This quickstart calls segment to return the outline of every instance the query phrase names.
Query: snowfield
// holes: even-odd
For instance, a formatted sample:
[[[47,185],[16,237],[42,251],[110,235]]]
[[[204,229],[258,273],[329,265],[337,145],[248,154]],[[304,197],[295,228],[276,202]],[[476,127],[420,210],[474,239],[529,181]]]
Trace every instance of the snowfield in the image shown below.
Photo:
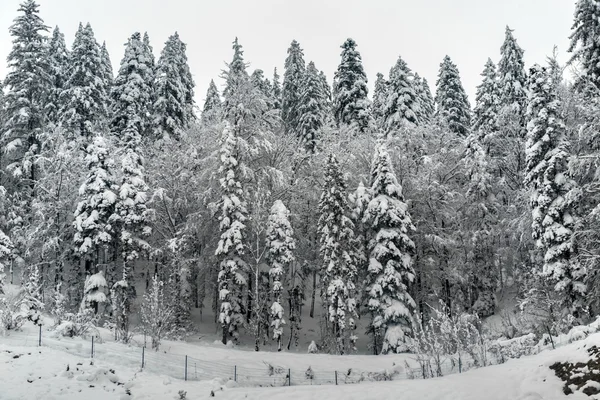
[[[592,346],[600,346],[600,333],[596,333],[583,340],[554,350],[547,350],[537,355],[509,361],[503,364],[429,380],[404,380],[336,386],[332,385],[252,388],[237,386],[235,382],[220,378],[197,381],[185,381],[169,377],[165,374],[142,371],[119,354],[119,348],[124,354],[127,346],[106,343],[112,354],[106,350],[100,358],[91,359],[87,356],[77,356],[47,347],[25,347],[12,345],[8,339],[0,336],[0,400],[37,399],[180,399],[179,391],[185,391],[187,400],[212,398],[231,399],[336,399],[471,400],[516,400],[591,399],[580,391],[568,396],[563,394],[563,383],[549,367],[556,362],[576,362],[589,360],[589,356],[586,350]],[[328,370],[339,367],[368,369],[367,367],[386,369],[402,358],[409,360],[410,356],[344,356],[310,355],[242,351],[233,349],[177,343],[171,350],[195,354],[208,362],[218,363],[224,359],[234,360],[240,365],[254,365],[262,360],[280,363],[302,371],[308,362],[315,371]],[[63,339],[64,344],[81,340]]]

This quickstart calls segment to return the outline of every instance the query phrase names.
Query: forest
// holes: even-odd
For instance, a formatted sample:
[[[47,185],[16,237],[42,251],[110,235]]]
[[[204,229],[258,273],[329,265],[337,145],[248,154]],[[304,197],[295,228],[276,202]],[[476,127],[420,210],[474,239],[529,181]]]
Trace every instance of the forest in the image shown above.
[[[291,40],[283,71],[250,70],[240,39],[233,40],[231,59],[210,84],[202,104],[196,104],[195,82],[186,57],[186,41],[175,32],[156,54],[149,36],[136,31],[128,39],[117,71],[91,25],[81,23],[70,47],[60,29],[46,26],[36,0],[23,0],[9,31],[13,46],[8,58],[9,73],[0,81],[0,295],[0,331],[16,329],[26,321],[39,322],[41,312],[52,315],[66,335],[84,335],[99,325],[112,330],[115,340],[127,343],[137,331],[148,335],[157,349],[162,338],[184,339],[196,331],[195,313],[210,315],[223,343],[250,340],[257,351],[270,342],[280,350],[295,347],[307,317],[319,320],[319,351],[337,354],[354,353],[359,329],[366,327],[372,354],[410,352],[412,343],[439,319],[469,320],[477,328],[489,316],[500,315],[513,333],[563,333],[600,315],[600,39],[600,6],[589,0],[576,1],[568,64],[559,64],[555,52],[526,70],[517,32],[506,27],[504,43],[491,50],[472,106],[462,85],[459,68],[448,55],[442,60],[433,86],[399,57],[387,74],[377,73],[371,95],[357,42],[350,38],[341,44],[339,65],[330,83],[314,61],[305,60],[302,44]]]

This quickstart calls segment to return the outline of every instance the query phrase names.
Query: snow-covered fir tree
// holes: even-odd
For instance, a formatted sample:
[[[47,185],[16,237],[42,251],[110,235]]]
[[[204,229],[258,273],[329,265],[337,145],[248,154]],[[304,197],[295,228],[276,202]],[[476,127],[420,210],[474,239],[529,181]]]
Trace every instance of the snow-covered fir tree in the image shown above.
[[[476,102],[473,114],[473,131],[480,131],[480,136],[499,131],[500,93],[498,79],[495,65],[492,60],[488,58],[483,71],[481,75],[483,79],[482,83],[477,87],[476,98]]]
[[[68,131],[71,137],[82,137],[91,141],[93,136],[106,125],[106,119],[108,115],[108,96],[101,50],[95,38],[91,25],[88,23],[85,27],[80,23],[70,54],[68,76],[64,91],[60,95],[61,112],[63,125]]]
[[[4,287],[6,274],[5,273],[5,263],[13,259],[14,253],[14,246],[12,242],[8,236],[0,229],[0,294],[4,294]]]
[[[314,63],[310,62],[306,70],[302,84],[302,91],[300,95],[300,106],[298,109],[300,119],[297,130],[299,136],[302,140],[308,151],[314,152],[325,121],[325,117],[327,110],[326,95],[323,91],[322,82],[319,76],[319,72],[316,68]]]
[[[348,38],[342,45],[341,61],[334,76],[333,93],[333,109],[335,120],[338,126],[345,125],[355,125],[361,133],[369,130],[372,126],[372,117],[370,111],[370,102],[368,98],[368,80],[363,67],[361,55],[356,48],[357,44],[353,39]]]
[[[441,64],[436,85],[437,87],[435,101],[437,108],[436,112],[448,125],[451,131],[465,136],[469,130],[471,121],[470,110],[470,105],[465,91],[462,84],[457,66],[452,61],[449,56],[446,56]]]
[[[367,287],[368,305],[374,316],[373,327],[377,330],[385,331],[382,349],[382,353],[406,351],[416,323],[415,318],[416,305],[410,293],[415,277],[412,260],[416,247],[408,234],[414,229],[402,192],[402,188],[397,180],[390,157],[385,145],[381,144],[377,149],[373,162],[371,176],[371,198],[366,210],[364,221],[371,230],[373,235],[369,245],[368,285]]]
[[[404,60],[400,56],[395,65],[391,69],[389,74],[388,95],[384,110],[384,121],[385,130],[389,133],[396,131],[402,128],[415,125],[419,123],[418,116],[421,112],[420,107],[420,102],[415,92],[412,80],[412,73]]]
[[[274,102],[272,107],[277,110],[281,110],[282,102],[282,89],[279,75],[276,68],[274,68],[272,83],[272,92],[271,96]]]
[[[586,0],[578,0],[576,6],[570,39],[571,42],[568,51],[573,53],[573,60],[577,60],[581,63],[583,70],[578,78],[576,83],[579,88],[584,89],[587,82],[591,83],[594,87],[594,92],[600,88],[600,42],[598,38],[600,35],[600,7],[596,1]]]
[[[22,180],[28,180],[31,186],[37,179],[37,173],[34,160],[40,151],[40,136],[45,124],[45,108],[51,87],[46,40],[43,34],[49,31],[39,15],[39,5],[33,0],[25,0],[20,6],[18,10],[20,14],[14,21],[9,30],[13,40],[13,46],[7,58],[9,71],[4,81],[4,85],[7,91],[4,101],[5,107],[5,121],[2,131],[4,146],[4,153],[9,155],[4,161],[8,161],[8,167],[16,177]]]
[[[241,183],[241,174],[238,138],[227,122],[223,130],[220,154],[219,180],[222,196],[219,204],[220,212],[219,216],[221,236],[215,254],[221,260],[218,278],[218,289],[220,304],[219,322],[222,326],[222,340],[225,345],[230,337],[237,341],[239,335],[238,330],[243,323],[245,310],[242,299],[243,288],[247,283],[247,265],[244,259],[246,247],[245,238],[247,215],[244,192]]]
[[[179,139],[195,119],[194,110],[194,89],[195,85],[188,64],[186,52],[186,46],[180,39],[178,33],[174,33],[166,42],[156,66],[156,75],[155,92],[156,100],[154,105],[155,123],[158,130],[157,137],[164,139]]]
[[[278,351],[281,351],[282,345],[283,325],[285,324],[284,313],[284,309],[282,303],[283,279],[287,272],[288,266],[295,260],[294,253],[296,246],[294,237],[294,233],[289,220],[290,216],[290,212],[281,200],[276,200],[272,207],[270,212],[266,234],[267,249],[267,261],[270,267],[269,274],[272,279],[273,287],[272,287],[274,299],[270,309],[273,331],[273,338],[277,341],[278,347]]]
[[[521,49],[513,35],[513,31],[507,25],[506,29],[504,42],[501,48],[501,57],[498,66],[498,71],[501,107],[504,114],[516,114],[519,119],[518,121],[524,124],[524,120],[527,106],[527,79],[523,57],[524,51]]]
[[[50,70],[51,87],[46,110],[48,121],[57,126],[60,121],[60,102],[59,98],[60,94],[65,88],[69,66],[69,53],[66,46],[64,34],[56,27],[53,32],[52,37],[49,43],[48,53]]]
[[[419,102],[419,111],[417,114],[417,119],[419,122],[421,124],[429,122],[433,116],[435,112],[435,106],[432,94],[428,85],[427,80],[422,78],[415,72],[413,81],[413,85],[415,93]]]
[[[219,121],[221,116],[222,108],[222,104],[219,92],[212,78],[207,91],[206,96],[202,112],[201,120],[204,125],[210,125]]]
[[[577,249],[574,242],[574,232],[576,220],[575,214],[581,195],[567,168],[567,162],[569,155],[564,123],[561,117],[561,106],[552,78],[544,67],[535,64],[530,70],[529,93],[527,115],[528,120],[526,142],[526,173],[525,182],[533,192],[531,197],[533,238],[544,255],[543,273],[555,286],[555,291],[563,293],[565,306],[576,316],[580,317],[586,290],[584,282],[585,272],[577,257]]]
[[[93,274],[98,272],[97,267],[98,263],[105,259],[106,249],[115,238],[114,217],[118,189],[112,172],[113,164],[106,141],[101,135],[96,135],[91,144],[87,146],[85,160],[88,169],[88,173],[79,190],[80,200],[75,211],[73,224],[75,229],[74,241],[77,256],[85,263],[85,275]]]
[[[288,55],[285,61],[283,82],[282,87],[282,118],[287,132],[293,134],[298,134],[298,128],[300,117],[299,108],[301,105],[300,100],[300,96],[302,92],[302,85],[306,68],[303,51],[297,41],[293,40],[287,51]]]
[[[83,311],[86,309],[92,309],[96,314],[103,311],[103,308],[108,301],[107,294],[107,283],[103,271],[87,276],[85,280],[83,300],[79,311]]]
[[[379,127],[383,127],[384,116],[384,112],[385,106],[387,102],[388,92],[388,83],[383,74],[381,73],[377,73],[377,77],[374,86],[373,99],[371,108],[373,117],[375,121]]]
[[[125,52],[121,65],[110,94],[112,102],[111,106],[111,131],[118,137],[126,130],[134,130],[135,134],[143,137],[150,134],[153,123],[152,119],[154,73],[153,68],[153,61],[150,57],[147,46],[143,43],[141,34],[137,31],[129,39],[126,45]]]
[[[102,73],[104,84],[106,88],[106,93],[110,94],[114,80],[114,73],[110,56],[107,49],[106,42],[103,42],[101,49],[102,69]]]
[[[321,277],[324,294],[324,302],[327,309],[327,318],[330,325],[328,330],[335,340],[336,352],[344,354],[354,347],[355,337],[351,332],[355,328],[356,306],[356,282],[357,278],[356,253],[356,243],[354,235],[354,225],[350,217],[350,209],[347,190],[347,183],[340,169],[339,163],[334,155],[330,154],[328,158],[325,174],[325,180],[319,204],[319,215],[318,228],[320,247],[320,253],[322,260]]]

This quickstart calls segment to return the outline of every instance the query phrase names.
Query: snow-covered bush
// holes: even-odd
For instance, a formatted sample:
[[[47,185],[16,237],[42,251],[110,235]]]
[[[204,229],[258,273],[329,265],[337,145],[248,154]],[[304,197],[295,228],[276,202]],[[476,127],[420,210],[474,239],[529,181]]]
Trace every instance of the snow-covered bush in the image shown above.
[[[308,353],[311,354],[316,354],[319,352],[318,347],[314,340],[312,340],[308,348]]]
[[[53,331],[58,334],[65,337],[81,337],[85,338],[89,336],[93,336],[96,338],[100,338],[99,332],[96,327],[97,326],[98,318],[92,309],[84,309],[77,313],[66,313],[62,322],[54,327]]]
[[[140,311],[141,327],[144,334],[151,337],[152,345],[152,349],[158,351],[161,339],[167,335],[176,328],[175,309],[174,305],[166,301],[165,295],[163,287],[164,283],[155,275],[152,280],[152,284],[144,296]]]
[[[86,278],[84,288],[84,295],[80,310],[82,311],[89,308],[93,310],[96,314],[101,312],[108,300],[106,295],[107,287],[107,283],[102,271],[97,273]]]
[[[537,353],[537,342],[536,337],[532,332],[530,334],[507,340],[498,340],[491,343],[490,342],[489,351],[496,359],[497,363],[504,363],[507,359],[514,358],[519,358],[525,355],[531,355]]]

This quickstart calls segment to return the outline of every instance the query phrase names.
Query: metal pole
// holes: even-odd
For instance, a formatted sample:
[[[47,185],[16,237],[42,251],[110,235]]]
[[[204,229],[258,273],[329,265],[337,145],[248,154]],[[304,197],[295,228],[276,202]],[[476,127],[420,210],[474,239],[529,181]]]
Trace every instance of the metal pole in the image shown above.
[[[91,339],[92,339],[91,354],[91,358],[95,357],[94,356],[94,336],[92,336]]]
[[[235,364],[234,369],[234,381],[237,382],[237,367]]]
[[[292,368],[288,369],[288,386],[291,386],[291,369]]]
[[[142,347],[142,363],[141,367],[142,369],[144,368],[145,360],[145,347]]]
[[[188,361],[188,357],[186,354],[185,359],[185,375],[184,380],[187,381],[187,377]]]
[[[41,348],[41,344],[42,330],[42,325],[39,325],[39,340],[38,344]]]
[[[335,374],[335,384],[338,385],[338,373],[336,369]]]

